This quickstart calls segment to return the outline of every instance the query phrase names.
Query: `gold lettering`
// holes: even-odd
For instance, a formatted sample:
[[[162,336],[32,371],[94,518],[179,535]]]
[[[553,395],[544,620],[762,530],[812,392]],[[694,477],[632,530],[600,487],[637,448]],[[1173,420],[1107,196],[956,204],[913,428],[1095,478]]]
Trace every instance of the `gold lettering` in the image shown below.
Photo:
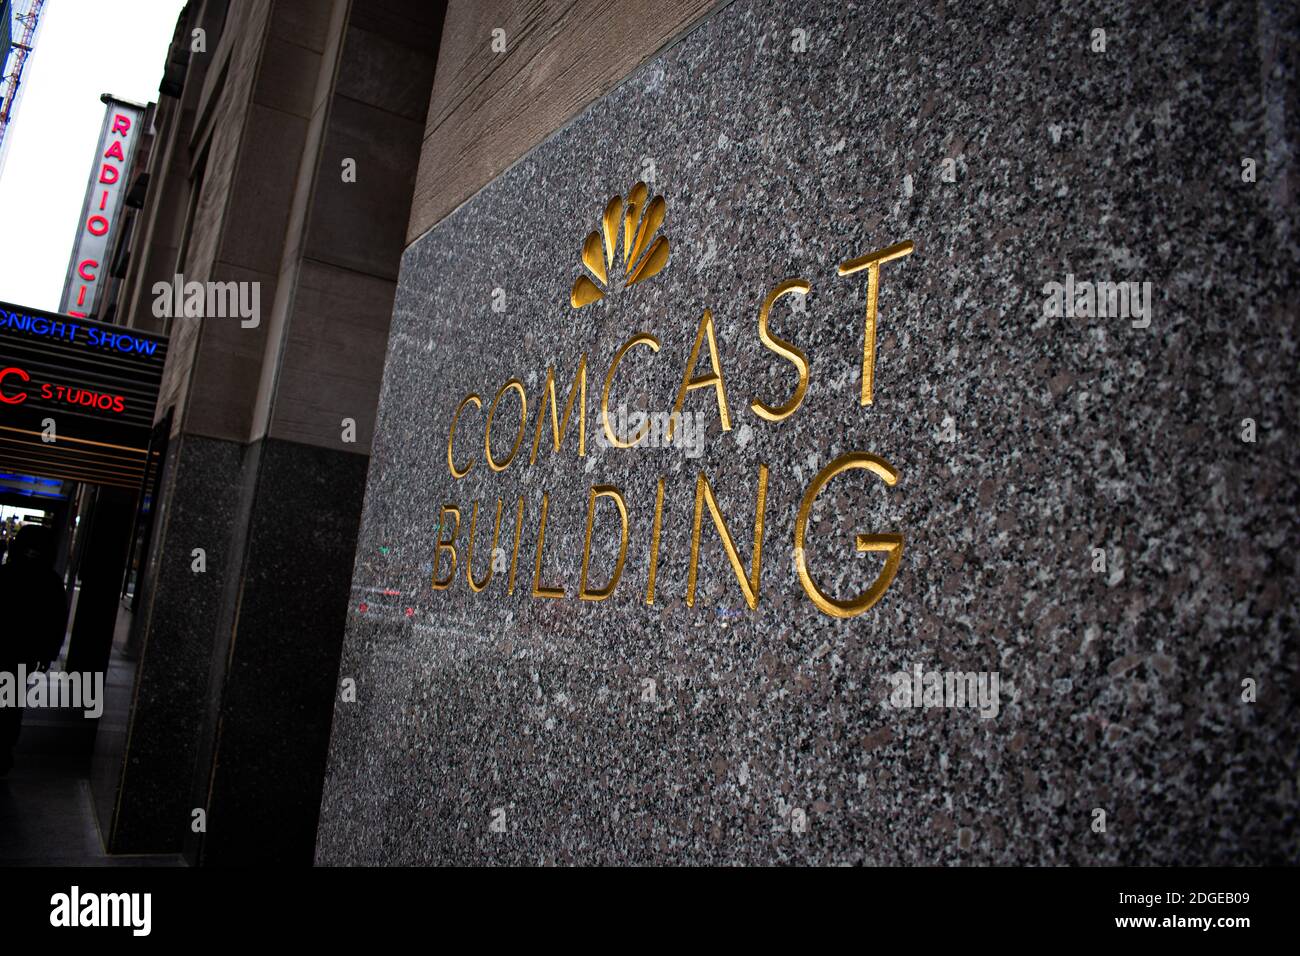
[[[839,275],[844,276],[864,269],[868,269],[868,287],[864,335],[861,404],[868,405],[873,403],[874,373],[876,346],[877,305],[879,287],[880,267],[883,263],[909,255],[915,247],[911,241],[905,241],[842,263],[838,268]]]
[[[625,354],[633,347],[639,345],[648,345],[656,354],[660,349],[660,343],[656,337],[648,333],[638,333],[619,348],[612,362],[604,383],[601,400],[601,417],[605,434],[611,445],[618,448],[628,448],[633,447],[643,440],[650,428],[650,424],[647,420],[631,441],[625,441],[615,434],[609,415],[609,394],[616,371]]]
[[[699,552],[702,528],[702,507],[707,503],[714,524],[750,609],[756,609],[758,602],[766,492],[769,471],[766,465],[760,464],[754,526],[754,545],[751,570],[748,579],[708,480],[703,471],[698,475],[696,490],[690,564],[688,572],[687,605],[693,607],[696,589]]]
[[[448,540],[439,539],[435,553],[432,585],[433,589],[441,590],[446,589],[450,586],[454,578],[457,560],[455,544],[458,533],[460,518],[459,509],[453,505],[445,504],[441,508],[438,528],[440,536],[445,526],[445,517],[449,514],[456,520]],[[445,579],[439,579],[437,575],[441,562],[441,557],[444,550],[449,550],[451,554],[451,566]]]
[[[475,499],[472,511],[470,534],[468,539],[465,571],[467,580],[472,591],[477,593],[485,589],[490,582],[494,571],[493,567],[495,552],[498,546],[503,503],[502,499],[498,498],[495,524],[492,545],[492,555],[489,560],[487,573],[482,582],[476,582],[472,572],[472,566],[475,541],[477,512],[480,503]]]
[[[661,477],[658,481],[657,488],[655,510],[653,521],[646,600],[647,606],[654,604],[662,518],[665,483],[665,479]]]
[[[865,612],[880,599],[893,581],[900,564],[904,537],[900,534],[857,535],[855,549],[859,552],[882,552],[886,554],[884,567],[871,586],[857,597],[842,602],[830,597],[820,590],[809,574],[806,563],[805,536],[812,506],[819,493],[832,478],[851,469],[867,469],[891,486],[896,484],[899,476],[896,470],[881,458],[867,453],[853,452],[839,456],[817,474],[804,495],[797,514],[794,539],[797,574],[806,592],[815,605],[830,617],[849,618]]]
[[[545,587],[541,585],[541,573],[548,508],[548,495],[543,492],[537,544],[535,567],[535,575],[532,596],[536,598],[544,597],[549,598],[563,598],[565,594],[562,588]]]
[[[711,310],[705,308],[693,347],[687,362],[682,384],[677,395],[668,429],[668,441],[672,439],[678,419],[677,413],[682,410],[686,395],[689,391],[712,386],[715,390],[723,431],[731,430],[731,426],[713,319]],[[712,372],[693,379],[692,374],[698,361],[701,347],[707,337]]]
[[[447,457],[450,471],[455,479],[459,479],[465,476],[472,468],[475,462],[473,458],[463,469],[458,470],[453,459],[453,445],[458,421],[465,406],[471,402],[481,409],[481,398],[476,394],[470,394],[461,402],[453,416],[449,433]]]
[[[628,547],[629,535],[626,503],[620,490],[616,487],[599,485],[591,489],[588,508],[585,540],[580,582],[580,600],[601,601],[611,596],[621,578]],[[588,590],[588,573],[594,517],[597,500],[602,497],[612,498],[617,507],[621,521],[621,541],[619,555],[614,569],[609,581],[604,588]]]
[[[513,459],[519,448],[526,430],[527,403],[526,395],[522,383],[515,379],[510,379],[496,394],[489,410],[485,431],[485,448],[487,460],[491,469],[499,472],[505,470]],[[516,390],[520,396],[521,404],[520,422],[516,438],[510,453],[504,462],[498,463],[493,458],[490,439],[493,420],[500,398],[510,389]]]
[[[751,402],[751,409],[760,417],[768,421],[777,422],[793,414],[802,401],[809,384],[809,363],[804,352],[792,344],[771,334],[769,330],[769,319],[772,306],[782,296],[792,292],[807,294],[810,290],[810,283],[800,278],[792,278],[784,281],[768,294],[761,308],[759,318],[759,336],[764,345],[772,351],[791,362],[798,372],[798,384],[792,396],[780,406],[770,407],[756,399]]]
[[[579,457],[585,456],[585,419],[587,383],[586,368],[586,354],[582,353],[574,381],[570,388],[562,421],[558,417],[558,405],[556,397],[553,365],[548,367],[535,429],[535,436],[529,461],[530,465],[536,462],[546,409],[550,408],[554,452],[558,453],[576,400],[580,397],[579,414]]]

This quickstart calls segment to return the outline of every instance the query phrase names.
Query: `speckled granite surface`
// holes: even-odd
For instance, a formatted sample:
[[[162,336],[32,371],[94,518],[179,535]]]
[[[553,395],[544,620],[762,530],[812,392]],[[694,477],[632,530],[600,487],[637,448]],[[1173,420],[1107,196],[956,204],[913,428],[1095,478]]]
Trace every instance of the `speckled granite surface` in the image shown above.
[[[317,847],[318,863],[1277,863],[1297,859],[1296,420],[1295,13],[1286,4],[1195,6],[1080,4],[1048,16],[1030,4],[932,7],[735,0],[408,248],[403,263],[340,676],[357,681],[357,702],[337,704]],[[600,391],[615,351],[638,330],[656,334],[662,349],[634,348],[620,368],[611,405],[669,409],[704,309],[713,310],[733,429],[720,429],[713,389],[690,391],[685,409],[708,413],[704,450],[598,448]],[[584,237],[652,163],[672,252],[662,273],[578,311],[568,304]],[[847,451],[872,452],[899,470],[893,489],[862,471],[835,478],[813,512],[807,563],[826,590],[845,598],[870,584],[882,556],[854,553],[854,534],[897,531],[906,537],[898,575],[877,605],[847,621],[822,614],[804,594],[791,559],[796,509],[813,474]],[[697,601],[685,606],[696,474],[706,472],[748,570],[759,463],[769,467],[758,609],[750,611],[705,509]],[[588,495],[593,484],[624,490],[631,536],[622,581],[606,602],[578,601]],[[889,675],[919,665],[926,671],[997,672],[1001,689],[995,718],[968,708],[894,708]],[[793,366],[761,345],[756,324],[764,294],[789,276],[812,283],[803,312],[778,301],[771,326],[809,355],[812,382],[798,411],[779,424],[757,418],[749,401],[782,402],[795,385]],[[575,433],[527,464],[546,368],[554,365],[563,399],[582,353],[588,358],[587,456],[578,458]],[[1045,316],[1045,285],[1073,281],[1150,282],[1150,327],[1125,317]],[[867,273],[838,277],[838,263],[907,239],[916,252],[882,269],[874,404],[858,404]],[[528,425],[520,455],[499,474],[483,464],[482,423],[493,395],[513,377],[528,393]],[[504,499],[501,542],[509,559],[518,495],[526,499],[514,594],[501,571],[477,594],[463,576],[471,507],[481,500],[474,575],[486,576],[496,499]],[[430,588],[441,505],[461,507],[455,584]],[[618,550],[617,511],[602,498],[590,562],[593,587],[607,579]],[[478,462],[460,481],[448,473],[447,432],[455,407],[471,391],[485,402],[462,418],[456,458]],[[656,601],[645,603],[656,481],[666,477]],[[542,583],[566,590],[565,600],[531,597],[542,493],[549,501]],[[519,417],[513,392],[499,407],[493,450],[506,453]],[[1242,182],[1243,157],[1256,160],[1257,182]],[[1106,52],[1092,52],[1094,28],[1106,29]]]
[[[220,688],[215,752],[202,754],[191,800],[208,811],[208,826],[202,837],[187,833],[187,851],[205,865],[305,865],[311,862],[331,717],[334,673],[338,665],[350,565],[347,557],[355,538],[366,464],[362,456],[275,439],[264,439],[248,449],[256,452],[249,516],[240,522],[249,528],[236,607],[220,668],[212,679]]]
[[[191,786],[202,745],[199,737],[204,713],[212,698],[211,670],[223,589],[231,562],[225,543],[238,511],[240,486],[245,472],[241,448],[234,443],[188,434],[171,442],[164,488],[164,509],[158,514],[164,530],[156,540],[147,573],[146,600],[139,613],[148,616],[149,637],[136,664],[135,686],[130,697],[113,701],[130,709],[109,718],[129,725],[128,736],[97,741],[95,790],[106,847],[112,853],[179,853],[193,808]],[[205,543],[207,572],[199,576],[191,571],[195,542]]]

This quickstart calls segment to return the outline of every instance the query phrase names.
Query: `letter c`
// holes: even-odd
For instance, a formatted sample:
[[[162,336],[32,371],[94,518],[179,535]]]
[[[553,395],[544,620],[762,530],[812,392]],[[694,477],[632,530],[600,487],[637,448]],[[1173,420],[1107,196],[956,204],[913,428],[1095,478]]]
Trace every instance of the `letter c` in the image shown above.
[[[15,374],[21,378],[24,382],[30,381],[30,377],[27,372],[22,369],[15,367],[10,367],[0,370],[0,382],[3,382],[4,378],[11,374]],[[0,389],[0,400],[8,404],[19,404],[26,400],[27,396],[26,392],[22,392],[15,397],[6,396]]]
[[[893,581],[900,564],[903,545],[903,535],[894,533],[856,536],[856,548],[858,552],[877,551],[886,553],[885,565],[871,586],[857,597],[841,601],[826,595],[813,581],[806,566],[805,538],[812,505],[820,492],[832,478],[848,470],[863,468],[869,470],[891,486],[896,484],[899,476],[896,470],[881,458],[867,453],[851,452],[837,457],[814,477],[801,502],[797,515],[794,539],[797,574],[806,592],[815,605],[827,615],[839,618],[851,618],[866,611],[880,599]]]
[[[453,446],[456,429],[460,416],[466,405],[472,403],[481,410],[481,398],[476,394],[471,393],[463,399],[453,416],[449,433],[447,459],[452,476],[457,479],[464,477],[472,468],[475,462],[473,458],[459,471],[455,465],[453,455]]]
[[[600,412],[605,435],[611,446],[618,448],[632,448],[643,440],[650,429],[650,424],[647,420],[630,440],[621,439],[615,432],[609,416],[609,395],[616,372],[623,358],[630,349],[638,345],[647,345],[657,354],[660,349],[660,342],[653,334],[641,332],[623,344],[617,351],[606,376],[601,398]]]
[[[93,274],[88,274],[87,267],[88,266],[96,270],[99,266],[99,261],[91,259],[86,259],[78,264],[78,275],[84,280],[88,282],[93,282],[97,277]]]

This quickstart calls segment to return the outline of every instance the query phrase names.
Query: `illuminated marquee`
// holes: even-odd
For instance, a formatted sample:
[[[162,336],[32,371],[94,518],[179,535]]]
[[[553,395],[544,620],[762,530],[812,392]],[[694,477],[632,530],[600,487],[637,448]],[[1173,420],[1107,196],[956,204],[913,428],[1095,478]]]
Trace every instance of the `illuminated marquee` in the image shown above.
[[[0,308],[0,328],[14,329],[73,343],[81,343],[91,348],[105,348],[122,352],[152,356],[159,346],[155,338],[147,338],[111,327],[111,330],[32,314],[23,311]]]
[[[574,281],[570,303],[576,311],[606,296],[614,288],[613,266],[622,265],[626,288],[655,275],[667,265],[670,245],[665,237],[653,238],[666,217],[662,196],[649,201],[646,186],[638,182],[625,200],[617,195],[606,205],[599,230],[591,232],[583,243],[580,260],[587,271]],[[813,503],[837,476],[862,469],[893,487],[900,474],[886,460],[864,451],[852,451],[835,458],[809,482],[798,505],[792,547],[798,578],[809,599],[824,614],[843,619],[861,614],[880,600],[898,573],[904,542],[901,532],[856,534],[855,550],[881,554],[885,560],[875,579],[855,596],[834,597],[807,566],[806,541]],[[519,377],[501,384],[484,412],[484,397],[474,392],[463,397],[448,421],[447,464],[453,479],[462,479],[480,464],[477,453],[467,450],[465,437],[471,416],[480,417],[471,446],[481,438],[482,459],[493,473],[506,471],[516,460],[529,428],[528,395]],[[589,490],[582,564],[575,596],[584,601],[604,601],[614,594],[621,580],[629,548],[629,505],[622,488],[597,483]],[[685,604],[694,607],[702,533],[706,509],[750,610],[759,605],[769,467],[759,462],[755,484],[752,551],[747,569],[706,472],[700,470],[696,479]],[[691,392],[702,390],[711,396],[723,432],[734,427],[712,310],[703,310],[690,353],[685,358],[668,425],[669,440]],[[797,413],[810,383],[809,359],[799,347],[774,335],[769,326],[770,309],[783,295],[810,292],[811,281],[794,276],[767,292],[758,313],[755,333],[765,348],[792,367],[792,391],[776,405],[753,397],[748,409],[760,422],[779,423]],[[474,570],[480,501],[472,502],[466,539],[458,545],[463,511],[455,502],[441,505],[431,587],[444,591],[455,584],[460,565],[469,590],[480,593],[490,586],[496,569],[489,563],[480,577]],[[536,464],[549,409],[552,450],[558,454],[577,407],[577,457],[586,456],[588,356],[581,354],[561,415],[554,366],[548,367],[537,406],[528,465]],[[914,244],[904,241],[841,263],[839,276],[867,272],[859,403],[865,407],[874,401],[877,310],[882,265],[911,254]],[[645,441],[651,427],[646,421],[631,435],[616,432],[609,407],[620,366],[636,350],[640,361],[655,361],[662,344],[654,333],[641,330],[624,341],[608,362],[599,401],[600,426],[611,447],[631,449]],[[621,528],[618,556],[605,584],[597,586],[590,579],[591,536],[602,500],[615,508]],[[544,573],[549,495],[543,491],[538,519],[531,593],[534,598],[561,599],[573,593]],[[666,477],[658,478],[647,550],[648,568],[643,600],[654,606],[665,508]],[[526,500],[519,496],[505,593],[514,594]],[[490,550],[498,553],[505,501],[497,498]],[[502,408],[512,408],[507,438],[492,435]],[[702,359],[708,363],[708,371],[695,374]],[[623,256],[617,256],[621,232]]]
[[[167,346],[166,337],[85,319],[74,319],[0,303],[0,470],[136,488],[143,474]]]

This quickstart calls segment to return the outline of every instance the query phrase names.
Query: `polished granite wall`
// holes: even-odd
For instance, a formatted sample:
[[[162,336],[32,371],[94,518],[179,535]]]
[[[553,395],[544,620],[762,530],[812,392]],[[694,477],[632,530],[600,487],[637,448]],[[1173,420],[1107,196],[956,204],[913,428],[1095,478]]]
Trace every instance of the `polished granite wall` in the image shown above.
[[[201,738],[202,757],[194,783],[193,805],[206,807],[209,827],[201,837],[187,833],[187,853],[204,865],[309,865],[312,857],[329,738],[333,686],[338,667],[350,576],[367,465],[365,456],[276,439],[265,439],[249,447],[256,450],[256,480],[247,491],[239,523],[244,530],[243,565],[234,600],[227,602],[221,634],[230,634],[214,664],[213,685],[221,689]]]
[[[1256,863],[1294,861],[1297,855],[1296,472],[1295,187],[1296,13],[1289,4],[1077,5],[1050,14],[1029,3],[925,7],[734,0],[411,245],[404,257],[354,576],[316,854],[318,863]],[[700,458],[675,447],[614,449],[598,446],[600,393],[616,349],[639,331],[654,333],[662,348],[633,347],[618,372],[611,405],[668,410],[705,308],[712,310],[732,427],[721,429],[713,388],[690,391],[684,407],[709,422]],[[670,257],[661,273],[576,311],[569,303],[584,241],[608,200],[641,178],[665,198]],[[856,533],[900,532],[905,538],[897,576],[875,607],[847,620],[822,614],[801,588],[793,555],[795,512],[814,473],[852,450],[885,458],[900,474],[892,489],[863,470],[835,478],[813,509],[806,563],[823,588],[841,599],[867,588],[882,564],[880,553],[854,554]],[[588,494],[594,484],[622,488],[631,521],[626,568],[609,600],[578,601]],[[750,610],[705,508],[696,601],[686,606],[696,474],[706,473],[748,571],[760,463],[769,467],[758,606]],[[996,717],[968,708],[894,708],[890,674],[922,670],[996,673],[1001,683]],[[792,276],[812,284],[801,311],[785,296],[772,308],[772,329],[808,354],[812,381],[797,412],[774,424],[750,411],[754,397],[776,406],[795,388],[792,364],[762,346],[756,324],[765,293]],[[586,456],[572,433],[528,465],[546,369],[554,365],[562,399],[584,352],[588,367]],[[1150,282],[1148,316],[1047,315],[1048,283]],[[873,404],[859,404],[867,272],[838,276],[842,262],[906,240],[915,251],[882,267]],[[529,399],[521,452],[502,472],[485,467],[482,423],[495,393],[517,377]],[[617,510],[600,498],[588,585],[604,583],[618,556]],[[442,505],[461,508],[454,584],[431,588]],[[483,580],[498,497],[504,562],[479,593],[464,576],[472,504],[481,501],[473,574]],[[478,463],[459,481],[448,472],[448,425],[467,393],[483,398],[462,417],[455,458]],[[654,604],[646,603],[657,480],[666,485]],[[519,417],[513,390],[498,408],[492,449],[506,455]],[[548,508],[541,584],[564,589],[564,599],[532,596],[543,494]],[[525,501],[514,591],[507,594],[518,496]]]

